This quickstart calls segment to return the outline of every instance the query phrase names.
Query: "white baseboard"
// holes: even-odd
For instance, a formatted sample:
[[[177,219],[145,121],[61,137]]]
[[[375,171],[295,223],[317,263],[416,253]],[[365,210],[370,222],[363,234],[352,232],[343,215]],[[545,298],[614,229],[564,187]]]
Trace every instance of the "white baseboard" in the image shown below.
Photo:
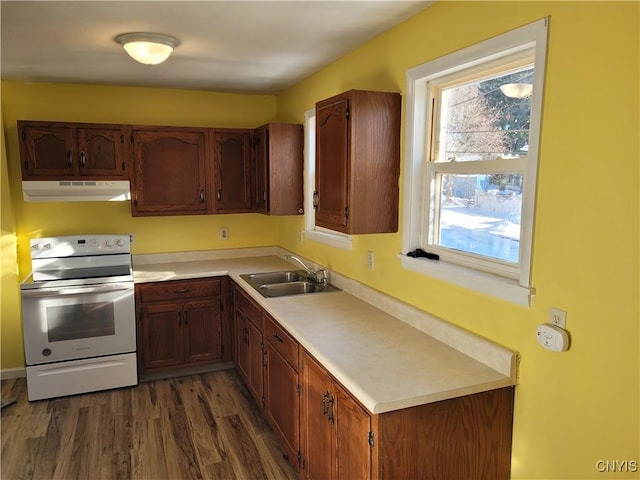
[[[20,368],[0,369],[0,380],[4,380],[16,378],[22,378],[26,376],[26,370],[24,367]]]

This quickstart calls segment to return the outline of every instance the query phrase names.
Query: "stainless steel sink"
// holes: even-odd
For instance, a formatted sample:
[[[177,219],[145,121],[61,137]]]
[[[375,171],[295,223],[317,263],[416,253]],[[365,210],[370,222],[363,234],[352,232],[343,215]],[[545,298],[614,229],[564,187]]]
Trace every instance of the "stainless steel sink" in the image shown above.
[[[301,271],[283,271],[277,272],[257,273],[242,275],[240,276],[250,283],[253,283],[261,285],[294,282],[308,279],[305,271],[299,270]]]
[[[260,293],[266,297],[276,297],[320,292],[337,291],[337,288],[330,285],[323,285],[308,281],[295,281],[297,282],[281,283],[277,284],[261,285],[258,290]]]
[[[340,291],[339,289],[329,284],[325,285],[310,280],[306,272],[299,270],[294,271],[285,271],[247,274],[240,275],[241,278],[245,280],[256,290],[265,297],[269,298],[305,294]]]

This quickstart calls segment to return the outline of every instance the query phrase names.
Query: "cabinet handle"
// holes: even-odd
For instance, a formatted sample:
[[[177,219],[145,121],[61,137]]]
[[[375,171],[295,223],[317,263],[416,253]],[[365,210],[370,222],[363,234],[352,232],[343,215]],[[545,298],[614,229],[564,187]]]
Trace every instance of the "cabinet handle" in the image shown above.
[[[313,193],[313,208],[316,209],[318,208],[318,193],[319,192],[315,191]]]
[[[335,399],[332,395],[328,400],[328,422],[332,424],[335,422],[334,409],[334,403]]]
[[[202,190],[200,192],[200,199],[201,203],[204,203],[205,201],[205,192],[206,191]]]
[[[68,151],[67,160],[68,167],[71,168],[72,166],[72,152],[70,151]]]
[[[178,326],[181,326],[181,313],[182,312],[178,311]]]
[[[86,165],[86,157],[84,152],[81,152],[80,157],[80,162],[82,167],[84,168]]]
[[[273,338],[280,343],[283,343],[283,340],[277,333],[273,335]]]
[[[219,201],[219,203],[222,199],[222,189],[218,189],[217,194],[217,201]]]
[[[185,288],[174,290],[175,295],[176,294],[182,294],[190,292],[190,288],[188,287]]]
[[[328,412],[328,407],[327,403],[329,398],[329,393],[327,390],[322,396],[322,416],[327,416]]]

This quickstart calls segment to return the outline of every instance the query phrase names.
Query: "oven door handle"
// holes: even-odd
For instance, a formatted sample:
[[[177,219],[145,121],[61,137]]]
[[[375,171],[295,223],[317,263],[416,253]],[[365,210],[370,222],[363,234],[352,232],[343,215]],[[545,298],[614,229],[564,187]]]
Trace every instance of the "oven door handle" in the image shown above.
[[[81,295],[99,293],[105,293],[119,291],[134,290],[134,285],[132,281],[127,283],[115,283],[98,285],[84,286],[76,286],[33,289],[23,289],[21,292],[22,297],[48,297],[66,295]]]

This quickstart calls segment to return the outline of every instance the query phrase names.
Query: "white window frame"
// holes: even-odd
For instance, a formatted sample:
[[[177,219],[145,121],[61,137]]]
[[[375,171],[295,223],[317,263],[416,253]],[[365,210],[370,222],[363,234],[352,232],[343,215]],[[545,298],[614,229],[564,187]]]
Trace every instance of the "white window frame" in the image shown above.
[[[548,20],[546,18],[410,69],[407,72],[405,149],[404,166],[402,252],[399,256],[402,266],[407,269],[524,306],[530,306],[535,290],[531,284],[531,266],[539,140],[547,43]],[[428,181],[427,154],[430,148],[429,129],[430,108],[428,82],[523,52],[535,48],[533,89],[531,107],[530,142],[524,178],[522,207],[519,268],[515,274],[500,274],[500,267],[493,272],[475,268],[472,264],[454,263],[445,259],[435,260],[408,257],[406,253],[428,244],[424,237],[429,219],[430,185]]]
[[[345,250],[353,250],[353,240],[352,236],[315,225],[315,211],[313,202],[315,187],[315,132],[316,112],[315,108],[305,112],[304,137],[304,216],[305,228],[303,232],[304,238],[322,244]]]

